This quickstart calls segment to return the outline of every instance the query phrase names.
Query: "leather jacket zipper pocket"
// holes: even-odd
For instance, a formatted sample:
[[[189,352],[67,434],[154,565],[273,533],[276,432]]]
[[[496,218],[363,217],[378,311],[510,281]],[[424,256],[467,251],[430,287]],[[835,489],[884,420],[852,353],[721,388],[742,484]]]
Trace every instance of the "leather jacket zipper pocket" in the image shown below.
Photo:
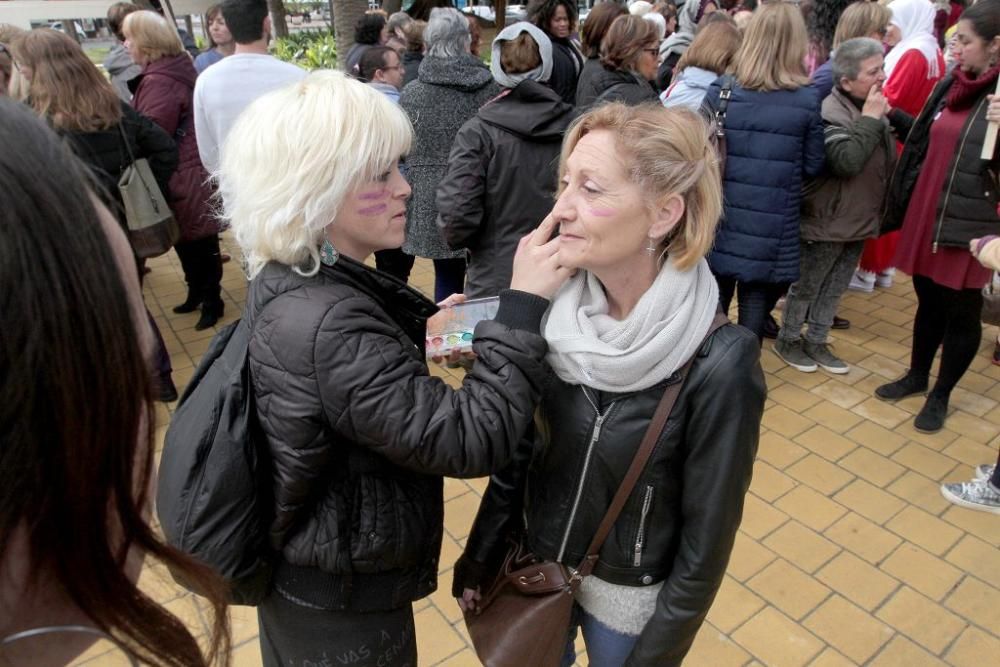
[[[646,525],[653,498],[654,487],[648,484],[645,489],[645,493],[641,509],[639,528],[634,547],[634,557],[633,566],[638,567],[641,565],[642,555],[646,537]]]

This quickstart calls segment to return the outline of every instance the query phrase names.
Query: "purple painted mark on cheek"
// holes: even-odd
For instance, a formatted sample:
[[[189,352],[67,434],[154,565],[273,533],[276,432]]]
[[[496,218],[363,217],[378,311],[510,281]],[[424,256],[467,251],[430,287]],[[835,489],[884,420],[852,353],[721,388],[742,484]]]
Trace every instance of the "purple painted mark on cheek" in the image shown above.
[[[358,209],[358,214],[369,216],[384,213],[388,208],[388,204],[387,200],[390,194],[388,189],[383,188],[378,190],[363,192],[358,195],[358,200],[367,203],[371,204]]]
[[[589,207],[588,212],[592,215],[598,217],[612,217],[617,214],[617,210],[612,208],[594,207]]]

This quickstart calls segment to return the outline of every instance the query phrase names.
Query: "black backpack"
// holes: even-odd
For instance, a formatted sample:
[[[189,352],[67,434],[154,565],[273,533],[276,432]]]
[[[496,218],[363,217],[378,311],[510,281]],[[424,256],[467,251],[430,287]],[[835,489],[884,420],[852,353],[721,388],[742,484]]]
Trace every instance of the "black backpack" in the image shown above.
[[[157,512],[167,543],[215,569],[230,584],[229,599],[232,604],[256,605],[269,591],[272,566],[266,539],[271,511],[270,472],[262,445],[248,363],[249,328],[242,319],[225,327],[214,337],[184,393],[166,433],[159,470]],[[183,579],[172,573],[179,584],[196,592]]]

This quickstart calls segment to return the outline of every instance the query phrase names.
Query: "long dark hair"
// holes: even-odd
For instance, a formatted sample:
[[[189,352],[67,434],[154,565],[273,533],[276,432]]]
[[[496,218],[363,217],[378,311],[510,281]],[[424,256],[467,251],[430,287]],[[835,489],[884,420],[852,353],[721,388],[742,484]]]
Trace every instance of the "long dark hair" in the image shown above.
[[[0,211],[0,318],[0,563],[11,557],[10,536],[25,533],[28,562],[27,594],[41,582],[57,587],[100,629],[114,637],[142,662],[162,666],[192,667],[228,661],[229,637],[222,583],[210,570],[160,542],[144,518],[152,472],[154,415],[152,384],[126,287],[87,183],[88,171],[29,108],[0,97]],[[139,590],[124,570],[127,556],[134,549],[172,567],[206,592],[215,612],[213,633],[205,655],[183,623]]]

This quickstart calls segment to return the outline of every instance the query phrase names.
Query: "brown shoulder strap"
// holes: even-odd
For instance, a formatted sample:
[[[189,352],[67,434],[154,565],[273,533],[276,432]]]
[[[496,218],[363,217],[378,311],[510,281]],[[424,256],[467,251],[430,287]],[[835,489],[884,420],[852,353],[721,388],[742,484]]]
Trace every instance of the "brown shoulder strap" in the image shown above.
[[[696,356],[697,352],[679,370],[680,378],[667,387],[661,399],[631,464],[607,512],[599,526],[587,551],[587,555],[577,572],[580,576],[588,576],[596,564],[603,544],[632,492],[650,457],[670,415]],[[705,337],[706,341],[718,328],[730,322],[724,313],[718,312]]]

